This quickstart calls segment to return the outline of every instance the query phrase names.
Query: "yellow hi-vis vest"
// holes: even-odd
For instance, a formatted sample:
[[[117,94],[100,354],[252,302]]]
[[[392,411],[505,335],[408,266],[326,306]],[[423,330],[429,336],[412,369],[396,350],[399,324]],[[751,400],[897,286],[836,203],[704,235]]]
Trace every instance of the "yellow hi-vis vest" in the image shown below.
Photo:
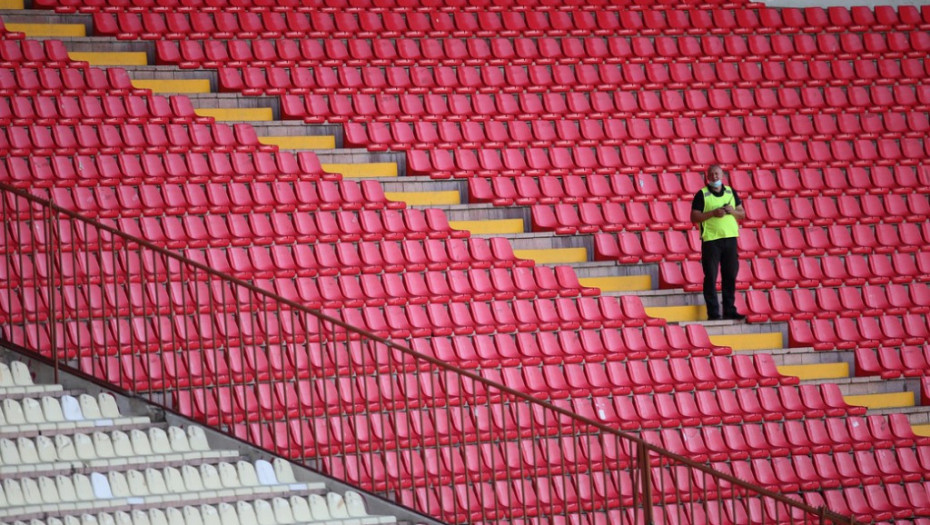
[[[712,217],[701,223],[701,235],[702,241],[711,241],[723,238],[738,237],[739,233],[739,227],[736,218],[729,214],[722,217]],[[733,190],[728,186],[723,186],[723,193],[719,196],[714,195],[708,187],[703,188],[704,208],[704,213],[712,211],[727,205],[735,207],[735,202]]]

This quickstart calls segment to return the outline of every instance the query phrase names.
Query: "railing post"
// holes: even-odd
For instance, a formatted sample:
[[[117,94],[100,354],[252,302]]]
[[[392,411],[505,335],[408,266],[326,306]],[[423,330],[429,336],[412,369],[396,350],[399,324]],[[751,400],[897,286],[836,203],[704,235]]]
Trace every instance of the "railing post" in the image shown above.
[[[55,243],[53,239],[57,237],[54,226],[53,208],[49,206],[43,206],[45,235],[47,245],[46,250],[46,261],[48,270],[49,310],[48,322],[50,323],[49,338],[53,362],[53,372],[54,382],[59,382],[59,371],[60,367],[58,343],[57,339],[56,300],[58,289],[55,284]],[[34,253],[38,251],[38,243],[35,244]],[[35,216],[30,212],[30,217]],[[41,256],[37,252],[36,257]]]
[[[643,511],[644,525],[653,525],[652,493],[651,476],[651,468],[648,451],[645,441],[641,441],[637,444],[638,464],[641,474],[641,483],[643,499]]]

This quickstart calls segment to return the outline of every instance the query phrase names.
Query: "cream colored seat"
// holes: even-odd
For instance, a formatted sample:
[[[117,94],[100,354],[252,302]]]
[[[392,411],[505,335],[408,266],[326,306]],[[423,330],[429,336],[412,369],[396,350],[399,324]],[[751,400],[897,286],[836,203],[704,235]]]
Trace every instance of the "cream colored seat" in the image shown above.
[[[23,437],[17,438],[16,447],[18,454],[18,456],[22,464],[33,464],[41,462],[35,441],[31,439]]]
[[[9,366],[12,376],[12,381],[15,386],[31,386],[34,384],[31,373],[27,365],[20,361],[13,361]]]
[[[173,426],[168,428],[167,434],[170,451],[177,453],[191,452],[191,449],[187,434],[181,427]]]
[[[22,425],[26,424],[26,419],[21,406],[16,400],[10,399],[4,399],[1,404],[4,416],[7,425]]]
[[[179,494],[188,492],[182,475],[179,469],[170,466],[164,468],[162,472],[164,479],[167,491],[171,493]]]
[[[216,512],[219,517],[219,521],[214,523],[220,523],[223,525],[243,525],[240,520],[236,507],[226,502],[219,502],[215,508]],[[202,511],[205,518],[207,514]]]
[[[147,485],[145,475],[141,472],[137,470],[130,470],[125,473],[130,493],[135,497],[145,497],[151,494]]]
[[[134,429],[130,431],[130,438],[135,454],[142,456],[152,455],[153,453],[148,434],[138,429]]]
[[[110,439],[115,456],[126,458],[136,456],[136,452],[134,451],[132,442],[128,434],[119,430],[114,430],[110,435]]]
[[[276,517],[271,504],[266,500],[263,499],[253,500],[252,504],[254,508],[256,517],[259,525],[276,525]]]
[[[10,366],[3,362],[0,362],[0,388],[11,388],[16,386],[11,368]]]
[[[101,419],[103,418],[96,398],[88,394],[80,394],[78,398],[80,409],[84,419],[89,420]]]
[[[220,474],[216,466],[205,463],[199,467],[201,480],[205,489],[210,490],[222,490],[224,487]]]
[[[73,437],[74,447],[78,458],[87,461],[97,459],[97,453],[93,442],[91,436],[81,433],[76,433]]]
[[[192,450],[199,451],[206,451],[211,449],[205,433],[202,428],[195,426],[189,426],[186,430],[188,442]]]
[[[0,438],[0,461],[4,465],[20,465],[22,462],[18,447],[12,440],[5,438]]]
[[[238,501],[236,504],[236,513],[237,513],[240,525],[260,525],[254,509],[250,503],[243,501]]]
[[[40,435],[35,437],[35,445],[40,463],[41,462],[48,463],[59,461],[59,457],[56,444],[51,438],[43,435]]]
[[[104,418],[116,419],[122,417],[118,407],[116,399],[111,393],[103,392],[97,395],[97,403],[101,416]]]
[[[48,396],[43,396],[40,401],[45,421],[53,423],[60,423],[66,421],[63,407],[64,401],[64,397],[60,400],[56,398]]]
[[[70,476],[60,475],[55,478],[56,487],[60,500],[66,502],[74,502],[79,500],[73,479]]]
[[[149,428],[149,441],[151,445],[152,452],[156,454],[161,454],[163,455],[172,453],[172,449],[167,434],[163,429],[156,427]]]
[[[153,468],[146,468],[144,473],[146,484],[150,493],[154,495],[163,495],[169,492],[161,471]]]
[[[29,505],[40,505],[45,502],[43,499],[43,495],[39,485],[38,480],[31,478],[24,478],[20,480],[21,491],[24,499],[24,504]],[[56,493],[55,498],[52,502],[57,502],[57,495]]]
[[[115,525],[134,525],[131,514],[127,512],[123,511],[118,511],[114,513]]]
[[[296,481],[293,470],[290,462],[280,458],[273,459],[273,466],[276,478],[278,482],[288,484],[297,482]]]
[[[73,481],[78,500],[83,501],[91,501],[95,500],[96,496],[92,482],[89,476],[82,473],[77,473],[72,476],[72,481]]]
[[[272,506],[276,523],[283,525],[288,525],[296,522],[290,505],[287,499],[279,497],[277,497],[272,500]]]
[[[26,421],[31,424],[42,424],[46,422],[45,416],[41,407],[40,401],[33,398],[24,398],[22,401],[22,408]]]
[[[81,421],[85,419],[78,399],[70,395],[65,395],[60,398],[60,406],[64,419],[68,421]]]
[[[201,476],[201,471],[190,465],[183,465],[181,468],[181,475],[184,485],[189,492],[200,492],[206,490]]]
[[[302,523],[310,522],[315,520],[310,508],[307,498],[296,496],[291,496],[289,499],[290,507],[295,520]]]
[[[318,494],[312,494],[307,497],[307,499],[310,511],[315,521],[327,521],[333,519],[330,515],[328,506],[325,498]]]
[[[165,513],[167,521],[167,525],[185,525],[185,521],[184,516],[178,508],[170,507],[165,509]]]
[[[235,466],[226,462],[220,462],[217,466],[221,482],[223,487],[235,489],[241,486],[240,481],[237,474],[237,470]]]
[[[260,485],[255,467],[253,464],[247,461],[238,461],[236,464],[236,471],[239,484],[244,487],[255,487]]]
[[[71,436],[61,434],[57,434],[54,438],[55,447],[58,458],[62,461],[78,461],[79,457],[78,457],[76,448]]]
[[[182,513],[184,517],[185,525],[204,525],[204,523],[199,510],[193,506],[187,505],[182,508]]]
[[[109,471],[107,474],[108,479],[111,490],[115,498],[128,498],[132,496],[128,481],[124,473],[119,471]],[[135,517],[133,515],[133,521],[135,521]]]
[[[109,434],[105,432],[97,431],[92,434],[93,445],[98,458],[110,458],[117,457]]]

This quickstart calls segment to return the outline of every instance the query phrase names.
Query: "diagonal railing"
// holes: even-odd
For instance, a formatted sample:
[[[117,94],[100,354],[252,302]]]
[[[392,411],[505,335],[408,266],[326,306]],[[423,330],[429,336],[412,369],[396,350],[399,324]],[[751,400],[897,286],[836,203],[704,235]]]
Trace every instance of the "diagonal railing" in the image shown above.
[[[500,523],[545,516],[580,523],[856,523],[851,518],[751,484],[665,450],[652,443],[572,413],[570,406],[547,403],[349,325],[345,319],[324,315],[96,221],[92,221],[21,190],[0,183],[0,211],[3,217],[0,270],[0,324],[3,340],[43,354],[60,367],[82,371],[130,393],[449,523]]]

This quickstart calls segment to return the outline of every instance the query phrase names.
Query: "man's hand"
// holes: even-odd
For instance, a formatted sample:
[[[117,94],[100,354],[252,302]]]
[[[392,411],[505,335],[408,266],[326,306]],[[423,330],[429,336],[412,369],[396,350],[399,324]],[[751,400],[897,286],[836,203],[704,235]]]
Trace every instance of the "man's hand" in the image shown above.
[[[721,207],[721,208],[714,209],[712,213],[714,217],[724,217],[727,213],[726,207]]]

